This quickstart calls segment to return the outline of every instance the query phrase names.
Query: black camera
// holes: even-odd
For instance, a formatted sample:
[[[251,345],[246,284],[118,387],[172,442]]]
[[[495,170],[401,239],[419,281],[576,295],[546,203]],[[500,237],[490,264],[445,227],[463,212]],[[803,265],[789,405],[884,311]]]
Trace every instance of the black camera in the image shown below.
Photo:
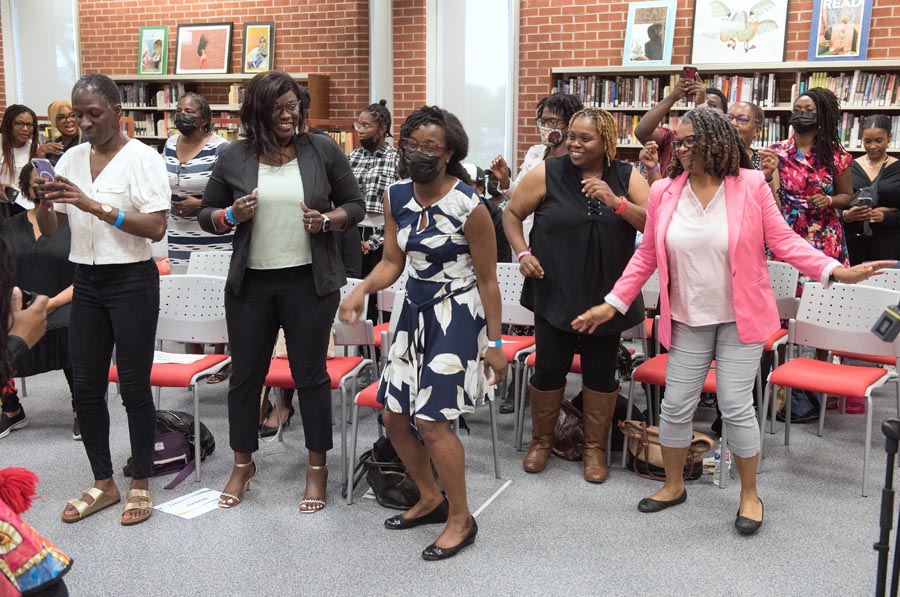
[[[871,330],[877,337],[886,342],[894,342],[900,332],[900,305],[895,306],[888,306],[879,318]]]

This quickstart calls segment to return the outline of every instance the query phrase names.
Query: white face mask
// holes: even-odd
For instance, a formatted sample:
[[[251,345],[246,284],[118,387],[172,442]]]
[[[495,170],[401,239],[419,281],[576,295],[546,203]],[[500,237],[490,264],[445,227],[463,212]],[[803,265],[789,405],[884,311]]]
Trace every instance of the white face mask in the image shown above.
[[[563,140],[563,131],[555,128],[547,127],[540,127],[540,129],[542,144],[548,147],[554,147],[560,144]]]

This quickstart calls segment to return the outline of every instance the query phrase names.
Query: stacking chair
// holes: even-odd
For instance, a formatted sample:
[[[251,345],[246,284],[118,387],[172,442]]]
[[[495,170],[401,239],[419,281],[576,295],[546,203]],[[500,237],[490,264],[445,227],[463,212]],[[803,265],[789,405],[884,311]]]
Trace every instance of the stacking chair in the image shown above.
[[[408,276],[405,268],[400,277],[389,287],[378,292],[376,296],[376,301],[377,309],[380,314],[387,313],[392,313],[395,305],[395,298],[398,294],[403,295],[405,288]],[[374,326],[376,347],[381,351],[381,357],[378,363],[378,372],[382,370],[387,360],[387,351],[382,349],[386,344],[384,341],[389,330],[389,322],[382,322]]]
[[[790,320],[796,316],[799,299],[796,298],[797,286],[800,274],[794,267],[787,263],[775,261],[767,261],[770,282],[774,293],[778,315],[781,320]],[[764,344],[764,352],[771,352],[773,360],[773,370],[779,366],[779,349],[787,344],[788,338],[788,331],[782,328],[773,333]],[[756,385],[758,392],[757,399],[758,405],[762,406],[763,378],[763,373],[760,367],[757,372],[757,381]],[[774,426],[776,418],[776,402],[774,399],[771,404],[770,423],[770,433],[774,434]],[[766,414],[760,410],[759,415],[761,428],[765,428]]]
[[[796,346],[803,346],[831,351],[893,358],[895,366],[900,355],[900,339],[892,343],[884,343],[869,330],[887,305],[898,303],[900,292],[867,286],[836,284],[827,289],[816,283],[806,283],[796,318],[789,323],[788,342],[788,360],[769,374],[764,394],[764,411],[775,389],[780,386],[827,394],[861,396],[866,398],[866,425],[863,466],[862,495],[867,496],[868,464],[872,430],[872,392],[886,384],[892,377],[886,369],[845,365],[805,358],[792,358]],[[785,446],[790,442],[790,400],[787,400],[785,416]],[[765,434],[761,432],[760,464],[762,460]]]
[[[155,355],[150,377],[150,385],[156,389],[156,402],[158,408],[160,400],[160,387],[188,387],[192,390],[194,405],[195,439],[200,437],[199,395],[199,380],[219,371],[231,362],[231,357],[223,354],[213,355],[187,355],[161,352],[163,340],[182,343],[223,344],[228,342],[224,303],[225,278],[200,275],[168,275],[160,278],[160,310],[156,336],[160,350]],[[199,439],[195,443],[196,481],[201,480],[200,443]],[[109,374],[109,381],[119,384],[118,366],[112,365]]]
[[[900,292],[900,269],[887,269],[880,275],[872,277],[858,284],[860,285],[884,288]],[[841,360],[850,359],[871,363],[881,366],[894,366],[895,364],[892,356],[887,356],[865,355],[835,351],[831,355]]]
[[[187,274],[216,276],[226,278],[228,274],[232,253],[231,251],[195,251],[191,253],[187,270]]]

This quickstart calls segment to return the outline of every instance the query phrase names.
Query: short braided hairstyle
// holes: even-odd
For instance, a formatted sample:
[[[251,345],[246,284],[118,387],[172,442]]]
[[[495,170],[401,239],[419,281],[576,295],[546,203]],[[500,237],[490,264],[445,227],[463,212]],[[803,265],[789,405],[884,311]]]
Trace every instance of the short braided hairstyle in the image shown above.
[[[468,155],[469,142],[467,134],[458,118],[451,113],[437,106],[422,106],[410,114],[400,128],[400,143],[404,142],[417,128],[433,124],[443,129],[445,133],[447,149],[452,150],[453,154],[447,166],[447,173],[469,184],[470,177],[461,163]],[[398,163],[398,173],[401,178],[406,178],[410,175],[404,151],[401,151]]]
[[[816,116],[817,130],[814,143],[814,154],[813,159],[819,166],[824,167],[832,177],[836,175],[835,163],[835,154],[844,152],[838,133],[840,125],[840,118],[841,112],[840,101],[834,93],[825,88],[816,87],[807,90],[797,98],[807,96],[813,101],[816,108]]]
[[[615,120],[609,112],[600,108],[590,108],[585,108],[575,113],[569,121],[569,129],[577,118],[589,118],[594,122],[597,132],[601,136],[602,142],[605,146],[606,159],[608,164],[610,160],[615,158],[617,149],[617,128]]]
[[[705,171],[719,178],[738,175],[740,168],[752,169],[752,162],[745,149],[745,145],[736,128],[726,119],[724,114],[718,110],[707,107],[700,107],[686,113],[681,119],[682,123],[690,123],[694,129],[695,144],[693,149],[694,155],[703,159]],[[668,170],[669,178],[675,178],[685,171],[680,160],[676,157],[671,160]]]
[[[391,129],[392,119],[391,114],[387,107],[387,100],[383,99],[378,102],[369,105],[362,111],[370,113],[373,119],[379,127],[385,127],[386,133],[385,137],[392,137]]]

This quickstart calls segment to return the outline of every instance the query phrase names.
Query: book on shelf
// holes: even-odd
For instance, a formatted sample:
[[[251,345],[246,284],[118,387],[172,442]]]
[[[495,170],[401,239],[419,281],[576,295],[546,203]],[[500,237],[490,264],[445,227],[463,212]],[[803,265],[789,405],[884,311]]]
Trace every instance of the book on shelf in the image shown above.
[[[845,149],[852,151],[863,151],[864,147],[862,141],[863,125],[865,121],[870,115],[866,114],[854,114],[851,112],[842,112],[841,121],[839,127],[839,135],[841,142]],[[900,149],[900,135],[892,137],[887,149],[894,150]],[[900,125],[900,115],[890,115],[891,130],[897,130]]]
[[[175,106],[180,98],[186,93],[184,83],[173,83],[161,85],[154,94],[149,83],[137,82],[136,83],[118,84],[121,100],[124,108],[149,108],[153,107],[164,108],[170,108]]]
[[[330,136],[343,150],[345,154],[349,154],[354,148],[353,134],[348,131],[343,131],[335,129],[329,130],[327,129],[322,131]]]
[[[836,95],[843,105],[851,107],[897,107],[900,99],[900,77],[893,73],[879,73],[856,70],[851,73],[813,72],[803,81],[792,87],[792,97],[796,97],[807,89],[815,87],[827,88]]]

